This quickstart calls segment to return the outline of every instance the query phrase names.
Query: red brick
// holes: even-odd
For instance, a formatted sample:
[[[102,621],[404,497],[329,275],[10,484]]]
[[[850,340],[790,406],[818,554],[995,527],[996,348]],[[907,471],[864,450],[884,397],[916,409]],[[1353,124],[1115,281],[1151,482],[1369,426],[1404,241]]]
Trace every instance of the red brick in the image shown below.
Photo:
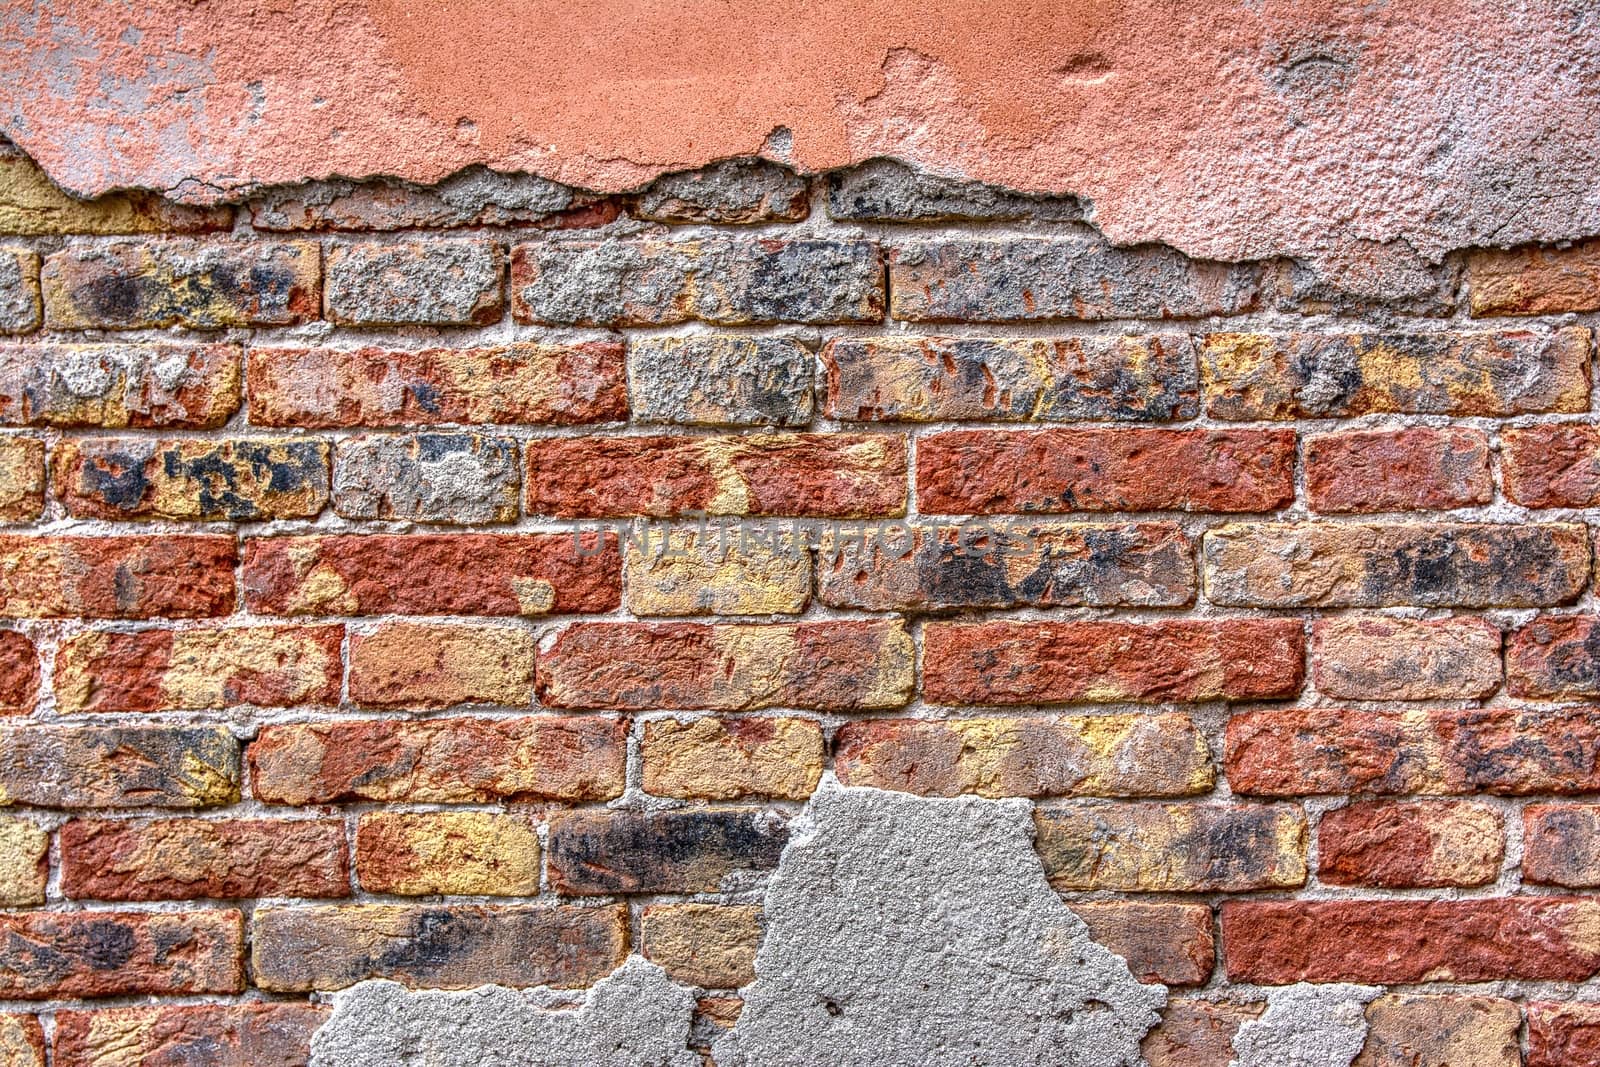
[[[1509,250],[1485,249],[1472,251],[1467,258],[1467,276],[1473,316],[1554,314],[1600,310],[1600,241],[1586,241],[1564,248],[1529,246]]]
[[[370,632],[355,634],[350,643],[349,698],[358,705],[371,708],[441,709],[461,704],[493,704],[521,708],[531,704],[535,663],[535,642],[533,633],[518,628],[386,621]]]
[[[1326,812],[1319,825],[1319,878],[1327,884],[1401,888],[1487,885],[1498,878],[1504,853],[1504,831],[1499,813],[1486,805],[1441,801],[1425,802],[1361,802]]]
[[[1140,1047],[1149,1067],[1230,1067],[1234,1060],[1233,1039],[1242,1023],[1259,1017],[1265,1008],[1265,1002],[1241,1003],[1193,999],[1173,999],[1163,1011],[1161,1023],[1146,1035]]]
[[[1527,1056],[1524,1067],[1589,1067],[1600,1062],[1600,1003],[1569,1001],[1559,1002],[1534,1002],[1527,1005]]]
[[[242,820],[163,819],[159,820],[72,820],[59,831],[63,893],[70,898],[131,901],[281,897],[340,897],[349,895],[349,867],[343,822],[334,820]]]
[[[328,1019],[329,1007],[302,1003],[249,1003],[120,1008],[97,1011],[60,1011],[55,1016],[54,1064],[58,1067],[303,1067],[309,1062],[312,1034]]]
[[[369,615],[388,614],[504,616],[607,612],[621,605],[622,565],[616,534],[608,533],[343,535],[253,538],[244,543],[243,584],[247,606],[254,612],[282,615]]]
[[[1506,650],[1508,689],[1512,696],[1542,699],[1579,699],[1600,696],[1600,618],[1592,615],[1562,616],[1540,616],[1511,635]]]
[[[550,822],[547,863],[549,883],[557,892],[577,895],[641,893],[715,893],[729,875],[745,871],[769,871],[775,868],[788,835],[785,820],[778,814],[751,807],[712,807],[654,811],[573,811],[556,814]]]
[[[1205,984],[1212,971],[1214,958],[1213,922],[1210,906],[1198,904],[1134,903],[1123,901],[1068,902],[1068,907],[1089,926],[1091,938],[1126,961],[1136,981],[1176,986]]]
[[[248,627],[84,633],[63,643],[57,653],[55,685],[59,710],[69,713],[139,712],[220,709],[243,705],[270,707],[338,704],[343,671],[342,652],[344,626]]]
[[[1317,689],[1322,695],[1351,700],[1388,700],[1475,699],[1486,697],[1499,688],[1501,675],[1501,634],[1497,627],[1478,617],[1457,617],[1434,620],[1417,620],[1378,615],[1353,615],[1317,620],[1313,625],[1313,674]]]
[[[234,575],[236,548],[232,537],[158,535],[121,537],[80,537],[0,536],[0,617],[45,618],[68,617],[111,618],[201,617],[231,614],[235,604]]]
[[[40,682],[39,658],[33,642],[24,634],[14,631],[0,631],[0,715],[29,714],[33,709]]]
[[[1024,512],[1137,511],[1176,510],[1227,512],[1268,512],[1292,502],[1295,434],[1282,430],[1180,430],[1115,428],[1026,431],[975,430],[946,432],[923,438],[918,445],[916,478],[919,504],[923,512],[989,514]]]
[[[1600,807],[1572,804],[1547,803],[1531,805],[1523,809],[1523,879],[1530,883],[1589,889],[1600,887]]]
[[[1312,510],[1333,513],[1376,512],[1458,508],[1489,503],[1493,497],[1487,434],[1478,430],[1418,428],[1391,431],[1348,431],[1310,436],[1305,445],[1307,493]]]
[[[745,710],[777,706],[837,710],[897,707],[909,701],[913,685],[913,646],[900,620],[814,621],[800,624],[582,623],[566,627],[539,654],[538,691],[541,702],[550,707],[655,710]]]
[[[526,442],[528,513],[564,518],[672,517],[693,514],[769,516],[890,517],[904,514],[907,490],[906,439],[890,434],[778,434],[739,436],[652,436],[544,438]]]
[[[245,988],[243,924],[240,912],[233,910],[190,910],[182,913],[98,912],[49,913],[35,912],[0,915],[0,995],[15,1000],[241,992]]]
[[[1592,507],[1600,503],[1600,428],[1588,423],[1558,423],[1506,429],[1501,434],[1503,475],[1506,495],[1511,501],[1531,508]]]
[[[222,426],[239,406],[240,349],[237,345],[0,344],[0,424],[56,427],[216,429]]]
[[[1440,981],[1465,982],[1516,980],[1583,981],[1600,970],[1600,942],[1595,932],[1600,921],[1600,901],[1580,898],[1510,897],[1445,901],[1427,900],[1227,901],[1221,907],[1225,970],[1230,980],[1266,984],[1349,981],[1382,984]]]
[[[1600,724],[1589,710],[1539,710],[1495,708],[1452,710],[1362,711],[1338,708],[1260,710],[1234,715],[1227,726],[1226,765],[1228,781],[1235,792],[1271,796],[1365,793],[1386,794],[1467,794],[1482,792],[1511,795],[1600,792]]]
[[[302,805],[361,800],[426,803],[476,803],[542,800],[579,801],[609,800],[622,794],[626,759],[627,720],[599,717],[567,716],[505,719],[444,718],[417,721],[363,720],[266,726],[248,749],[255,795],[267,803]]]
[[[1039,622],[929,623],[924,631],[924,697],[935,704],[980,705],[1247,700],[1291,697],[1299,693],[1304,679],[1304,636],[1299,619],[1187,620],[1143,624],[1119,622]]]

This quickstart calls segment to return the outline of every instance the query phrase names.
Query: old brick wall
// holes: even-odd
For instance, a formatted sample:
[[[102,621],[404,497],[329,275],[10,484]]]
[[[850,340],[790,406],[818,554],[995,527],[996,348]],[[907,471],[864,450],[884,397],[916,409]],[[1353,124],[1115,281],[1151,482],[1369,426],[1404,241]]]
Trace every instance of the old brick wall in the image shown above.
[[[1600,965],[1600,733],[1600,644],[1589,523],[1600,500],[1600,433],[1590,386],[1600,246],[1467,251],[1371,301],[1290,262],[1198,263],[1162,246],[1111,247],[1082,218],[1082,205],[927,177],[885,162],[814,179],[747,162],[662,179],[636,195],[600,197],[533,179],[472,170],[439,186],[333,183],[267,190],[236,208],[188,208],[136,192],[74,202],[13,150],[0,165],[0,663],[0,1000],[0,1064],[96,1065],[303,1065],[324,994],[376,976],[425,987],[592,985],[636,950],[703,992],[704,1033],[731,1021],[761,935],[761,882],[819,777],[928,796],[1033,797],[1043,868],[1095,937],[1173,998],[1144,1051],[1152,1067],[1222,1067],[1266,988],[1301,981],[1384,986],[1368,1008],[1363,1067],[1575,1067],[1600,1061],[1600,1014],[1587,983]]]

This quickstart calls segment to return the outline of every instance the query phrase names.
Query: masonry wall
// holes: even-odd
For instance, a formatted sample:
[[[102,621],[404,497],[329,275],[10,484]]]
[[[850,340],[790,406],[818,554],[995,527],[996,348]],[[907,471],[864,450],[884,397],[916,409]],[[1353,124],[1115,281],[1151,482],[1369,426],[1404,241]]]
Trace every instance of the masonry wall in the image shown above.
[[[0,598],[0,1000],[0,1063],[76,1065],[303,1065],[324,994],[376,976],[426,988],[590,986],[636,950],[701,991],[701,1034],[732,1024],[761,934],[761,886],[819,777],[925,796],[1032,797],[1043,869],[1098,940],[1173,997],[1144,1051],[1152,1067],[1222,1067],[1268,988],[1302,981],[1378,984],[1360,1065],[1569,1067],[1599,1062],[1600,880],[1600,644],[1589,523],[1600,500],[1600,439],[1591,387],[1600,245],[1471,251],[1356,295],[1289,261],[1226,264],[1104,243],[1077,203],[936,179],[884,161],[816,178],[740,161],[611,198],[479,170],[434,186],[334,183],[265,190],[236,208],[188,209],[139,192],[73,202],[14,150],[0,164]]]

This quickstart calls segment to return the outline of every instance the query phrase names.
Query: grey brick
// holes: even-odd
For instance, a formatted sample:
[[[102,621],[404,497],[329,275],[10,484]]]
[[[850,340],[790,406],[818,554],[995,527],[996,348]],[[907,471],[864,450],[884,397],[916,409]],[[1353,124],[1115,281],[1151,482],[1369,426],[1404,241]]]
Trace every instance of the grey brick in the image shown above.
[[[348,519],[386,519],[451,524],[478,524],[515,521],[519,511],[520,473],[515,439],[465,433],[428,433],[411,435],[366,435],[341,442],[335,458],[334,509]]]
[[[37,254],[29,250],[16,248],[0,248],[0,333],[22,333],[36,330],[41,323],[42,309],[39,286],[40,259]]]
[[[927,173],[892,159],[876,159],[828,176],[827,214],[834,219],[881,222],[1042,220],[1047,221],[1074,221],[1083,218],[1082,204],[1074,197],[1033,196],[991,185]]]
[[[335,244],[328,251],[326,292],[327,316],[335,322],[357,325],[480,325],[496,322],[502,315],[503,250],[496,242],[485,240],[447,240],[443,241],[410,241],[381,244]]]
[[[633,213],[643,219],[671,223],[703,223],[742,224],[776,221],[798,221],[808,217],[808,183],[789,169],[764,160],[728,160],[697,170],[667,174],[653,182],[637,199]]]
[[[790,339],[718,336],[635,340],[628,347],[629,404],[637,421],[699,425],[803,425],[810,421],[813,405],[814,356],[803,345]]]

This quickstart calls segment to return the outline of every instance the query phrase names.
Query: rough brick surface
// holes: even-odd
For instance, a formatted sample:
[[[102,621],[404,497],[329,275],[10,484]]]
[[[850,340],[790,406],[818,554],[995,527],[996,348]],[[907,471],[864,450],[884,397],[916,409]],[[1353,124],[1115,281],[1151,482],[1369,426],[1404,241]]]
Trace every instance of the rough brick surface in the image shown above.
[[[45,903],[49,866],[50,836],[27,818],[0,817],[0,906],[11,907],[39,906]]]
[[[1367,1006],[1368,1040],[1351,1067],[1452,1067],[1456,1064],[1470,1064],[1476,1067],[1522,1067],[1520,1040],[1521,1012],[1515,1001],[1487,996],[1393,994],[1379,998]]]
[[[40,667],[36,646],[25,634],[10,630],[0,631],[0,715],[25,714],[32,711],[40,683]]]
[[[29,437],[0,437],[0,523],[21,523],[36,519],[41,515],[45,500],[45,446],[43,441]]]
[[[1547,803],[1531,805],[1523,809],[1523,878],[1530,883],[1578,888],[1600,888],[1600,807],[1575,804]]]
[[[0,344],[0,424],[21,426],[92,427],[111,429],[155,427],[213,429],[221,426],[239,406],[240,349],[225,344],[41,344],[28,346]]]
[[[464,525],[512,522],[519,516],[520,467],[514,438],[463,433],[426,433],[402,436],[366,436],[342,440],[336,453],[333,492],[334,509],[347,519],[378,519]]]
[[[1600,501],[1600,429],[1586,423],[1558,423],[1506,429],[1502,434],[1503,466],[1506,496],[1512,501],[1533,508],[1568,507],[1590,507]]]
[[[0,1063],[5,1067],[46,1067],[46,1043],[43,1030],[37,1018],[30,1015],[0,1014]]]
[[[1471,312],[1474,316],[1531,315],[1600,310],[1600,241],[1585,241],[1564,249],[1529,247],[1507,250],[1484,249],[1473,252],[1466,261]]]
[[[1214,958],[1214,935],[1211,909],[1204,905],[1158,903],[1096,902],[1069,902],[1070,909],[1088,925],[1092,938],[1126,961],[1135,978],[1146,983],[1156,982],[1170,986],[1201,985],[1211,976]]]
[[[1148,1033],[1142,1042],[1141,1050],[1150,1067],[1227,1067],[1233,1060],[1232,1040],[1242,1023],[1259,1017],[1265,1007],[1265,1002],[1241,1003],[1195,999],[1172,999],[1163,1013],[1162,1022]]]
[[[680,338],[642,338],[628,345],[629,394],[634,418],[640,422],[724,426],[755,425],[803,425],[811,421],[815,356],[799,342],[787,339],[711,336]]]
[[[238,993],[245,985],[242,915],[234,910],[204,909],[175,914],[128,912],[23,913],[0,915],[0,991],[9,999],[38,999],[166,994]]]
[[[572,189],[533,175],[498,173],[479,166],[465,168],[431,187],[393,180],[311,182],[265,190],[250,204],[254,227],[270,231],[341,230],[350,231],[381,231],[429,227],[514,225],[540,222],[569,208],[575,199]]]
[[[504,272],[504,251],[496,242],[484,240],[450,240],[366,244],[333,244],[327,252],[325,297],[328,319],[349,325],[485,325],[497,321],[503,313],[502,280]]]
[[[668,616],[766,614],[795,614],[804,610],[811,597],[812,559],[804,543],[782,528],[761,529],[744,526],[707,529],[683,526],[646,527],[626,539],[628,609],[639,616]]]
[[[823,769],[824,749],[822,730],[814,720],[778,717],[720,717],[707,715],[688,722],[669,719],[646,723],[641,744],[644,789],[654,795],[692,799],[723,800],[762,796],[803,801],[814,791]]]
[[[1318,692],[1339,699],[1371,701],[1473,699],[1487,697],[1499,687],[1501,678],[1501,631],[1482,618],[1460,616],[1436,620],[1414,620],[1365,613],[1318,620],[1313,626],[1313,677]]]
[[[0,233],[22,235],[107,235],[153,233],[193,233],[227,229],[233,215],[230,208],[196,208],[179,205],[151,192],[135,191],[108,194],[89,201],[72,197],[56,186],[39,166],[10,144],[0,147]]]
[[[1306,443],[1305,457],[1308,498],[1313,510],[1332,513],[1405,511],[1458,508],[1489,503],[1493,497],[1488,438],[1482,431],[1418,428],[1396,431],[1349,431],[1312,436]]]
[[[89,617],[96,618],[208,617],[226,614],[234,608],[236,551],[232,538],[207,536],[36,537],[0,535],[0,616],[11,618]]]
[[[240,799],[239,744],[226,729],[217,727],[119,726],[4,726],[0,728],[0,803],[70,809],[125,808],[195,808],[230,804]]]
[[[27,249],[0,247],[0,333],[18,334],[31,332],[40,326],[43,315],[39,282],[40,260],[37,254]]]
[[[212,521],[256,521],[315,517],[327,504],[329,449],[324,442],[302,439],[176,439],[95,439],[66,442],[56,450],[52,469],[58,495],[72,515],[83,518]]]
[[[712,807],[662,811],[654,813],[626,811],[572,811],[551,819],[548,842],[548,872],[551,886],[560,892],[574,895],[632,893],[706,893],[719,891],[725,879],[742,872],[774,869],[788,835],[783,817],[754,807]]]
[[[523,815],[465,811],[420,813],[376,812],[361,816],[356,837],[356,868],[361,885],[366,891],[410,896],[437,895],[537,896],[540,878],[540,846],[536,825]]]
[[[1525,1067],[1567,1067],[1574,1064],[1600,1062],[1600,1006],[1592,1002],[1534,1002],[1527,1006],[1527,1052]]]
[[[351,638],[349,696],[358,705],[369,707],[443,708],[466,703],[500,704],[516,707],[530,704],[534,676],[535,642],[530,632],[505,626],[490,627],[391,622]]]
[[[1485,885],[1499,876],[1504,850],[1504,827],[1495,809],[1479,804],[1449,802],[1360,802],[1325,813],[1318,827],[1319,856],[1318,877],[1325,883],[1399,888]]]
[[[828,175],[827,210],[831,218],[863,221],[908,222],[962,220],[997,221],[1035,219],[1070,221],[1082,217],[1083,207],[1075,198],[1031,196],[993,185],[930,174],[893,159],[879,158]]]
[[[664,968],[675,981],[710,989],[735,989],[748,984],[755,979],[754,958],[761,939],[760,907],[688,903],[646,906],[641,913],[642,952],[646,957]]]
[[[216,1067],[306,1067],[312,1034],[327,1020],[328,1008],[298,1003],[250,1003],[237,1005],[194,1005],[145,1008],[121,1008],[57,1013],[53,1051],[57,1067],[154,1067],[193,1063]]]
[[[1509,689],[1513,696],[1541,699],[1577,699],[1600,696],[1600,618],[1590,615],[1565,616],[1542,615],[1509,636],[1506,652],[1506,665]]]
[[[803,220],[809,213],[807,181],[786,168],[764,160],[728,160],[694,171],[671,173],[658,178],[638,196],[631,210],[638,218],[669,223],[705,223],[738,224]]]

